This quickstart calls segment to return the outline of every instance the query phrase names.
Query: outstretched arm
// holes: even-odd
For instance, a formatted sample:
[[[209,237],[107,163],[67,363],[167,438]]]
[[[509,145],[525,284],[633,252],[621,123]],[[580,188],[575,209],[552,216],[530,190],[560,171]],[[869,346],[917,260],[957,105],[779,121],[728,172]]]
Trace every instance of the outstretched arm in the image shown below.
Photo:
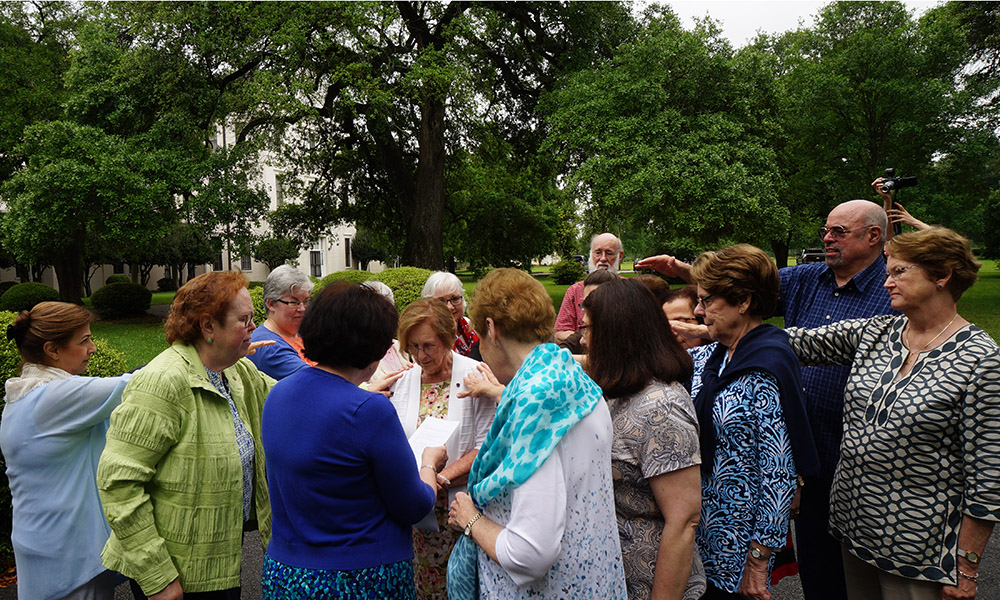
[[[638,270],[641,269],[648,269],[656,271],[668,277],[677,277],[689,283],[691,282],[690,273],[691,265],[670,255],[663,254],[645,258],[635,263],[634,268]]]

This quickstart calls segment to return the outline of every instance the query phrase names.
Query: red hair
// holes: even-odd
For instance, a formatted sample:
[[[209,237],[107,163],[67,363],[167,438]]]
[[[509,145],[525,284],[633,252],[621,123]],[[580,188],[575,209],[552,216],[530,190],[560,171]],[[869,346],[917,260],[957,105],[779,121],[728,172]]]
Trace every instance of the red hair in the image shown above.
[[[191,345],[201,337],[200,318],[207,316],[221,323],[230,305],[241,289],[247,288],[248,278],[239,271],[221,271],[202,274],[189,281],[177,291],[165,325],[166,342],[170,344],[178,341]]]

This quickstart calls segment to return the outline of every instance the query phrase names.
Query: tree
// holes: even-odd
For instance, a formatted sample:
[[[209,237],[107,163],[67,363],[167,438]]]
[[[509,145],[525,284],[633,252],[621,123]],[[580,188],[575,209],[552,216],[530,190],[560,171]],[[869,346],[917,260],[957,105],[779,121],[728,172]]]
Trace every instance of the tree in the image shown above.
[[[300,246],[294,241],[290,239],[271,235],[257,240],[254,245],[253,252],[253,258],[261,262],[265,263],[270,271],[290,261],[298,258],[300,253]]]
[[[748,102],[753,87],[744,82],[730,48],[710,25],[691,32],[682,29],[676,16],[664,7],[646,12],[644,29],[633,43],[623,44],[609,62],[567,76],[561,85],[544,99],[543,109],[550,126],[547,146],[558,158],[568,177],[565,185],[582,211],[587,228],[596,231],[644,231],[661,240],[689,238],[701,245],[714,245],[725,239],[762,240],[787,226],[789,210],[777,202],[777,171],[775,155],[762,131],[760,108]]]
[[[212,262],[221,247],[219,241],[209,237],[202,226],[182,222],[172,226],[169,232],[160,245],[161,260],[163,265],[167,265],[180,287],[185,281],[185,273],[192,273],[194,266]]]
[[[164,232],[174,218],[174,201],[162,183],[144,176],[148,168],[147,157],[115,136],[109,136],[98,129],[63,121],[53,121],[29,126],[25,131],[25,139],[19,151],[28,158],[28,164],[3,185],[2,194],[10,211],[3,221],[4,244],[23,262],[53,264],[64,301],[79,302],[83,291],[85,243],[89,232],[106,239],[113,239],[127,247],[148,246]]]
[[[375,237],[369,231],[362,229],[358,229],[352,241],[351,250],[352,255],[357,262],[358,270],[368,270],[369,264],[373,261],[388,262],[389,254],[378,243]]]

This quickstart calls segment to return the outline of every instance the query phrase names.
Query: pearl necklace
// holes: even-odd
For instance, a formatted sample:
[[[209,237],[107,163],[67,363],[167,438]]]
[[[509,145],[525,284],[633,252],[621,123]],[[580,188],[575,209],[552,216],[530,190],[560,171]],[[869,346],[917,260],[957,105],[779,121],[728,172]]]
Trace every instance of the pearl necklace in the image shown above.
[[[904,361],[903,366],[905,367],[908,362],[914,357],[925,351],[929,346],[948,330],[957,318],[957,311],[952,318],[945,326],[945,327],[926,343],[916,352],[910,351],[907,357]],[[910,345],[908,338],[909,327],[909,323],[907,323],[907,327],[904,331],[904,340],[908,349],[909,349]]]

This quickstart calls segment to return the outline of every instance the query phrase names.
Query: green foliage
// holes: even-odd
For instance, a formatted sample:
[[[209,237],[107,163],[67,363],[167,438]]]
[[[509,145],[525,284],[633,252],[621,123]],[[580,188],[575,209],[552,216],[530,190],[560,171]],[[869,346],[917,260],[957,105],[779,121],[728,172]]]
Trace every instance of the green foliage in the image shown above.
[[[152,292],[140,284],[128,282],[129,283],[114,283],[101,287],[92,295],[91,300],[94,308],[102,319],[116,319],[143,315],[150,307]]]
[[[259,287],[250,287],[249,290],[254,308],[254,323],[259,327],[266,319],[265,306],[263,298],[263,286]]]
[[[298,244],[290,238],[271,235],[256,241],[253,247],[253,258],[266,264],[270,271],[290,261],[298,258],[300,249]]]
[[[164,277],[157,280],[157,291],[162,292],[174,292],[178,289],[178,285],[176,280],[170,277]]]
[[[400,312],[413,301],[419,298],[424,284],[432,272],[430,270],[414,267],[398,267],[384,270],[376,275],[376,279],[386,284],[393,292],[397,310]]]
[[[23,310],[29,310],[38,303],[45,301],[56,301],[60,299],[57,291],[50,286],[36,282],[28,282],[14,285],[0,296],[0,311],[9,311],[17,313]]]
[[[583,279],[586,275],[586,270],[580,263],[575,260],[569,259],[563,259],[552,266],[552,279],[558,285],[569,285]]]
[[[130,370],[143,366],[153,359],[167,347],[162,319],[147,316],[141,318],[113,321],[94,321],[91,325],[91,330],[94,336],[107,342],[109,346],[121,352],[125,358],[124,370]]]
[[[315,285],[313,292],[313,297],[321,290],[332,282],[345,280],[357,283],[362,283],[370,280],[377,279],[377,275],[364,270],[345,270],[331,273],[319,280]]]
[[[363,271],[368,269],[370,262],[374,261],[387,262],[389,257],[388,251],[384,249],[374,235],[363,229],[357,230],[352,242],[351,251],[359,269]]]
[[[6,281],[4,282],[0,282],[0,297],[8,290],[13,286],[18,285],[18,281]]]
[[[265,287],[266,283],[266,281],[250,281],[248,284],[248,289],[261,288]]]
[[[123,274],[111,274],[105,281],[105,285],[108,285],[116,283],[130,283],[131,279],[127,276]]]

